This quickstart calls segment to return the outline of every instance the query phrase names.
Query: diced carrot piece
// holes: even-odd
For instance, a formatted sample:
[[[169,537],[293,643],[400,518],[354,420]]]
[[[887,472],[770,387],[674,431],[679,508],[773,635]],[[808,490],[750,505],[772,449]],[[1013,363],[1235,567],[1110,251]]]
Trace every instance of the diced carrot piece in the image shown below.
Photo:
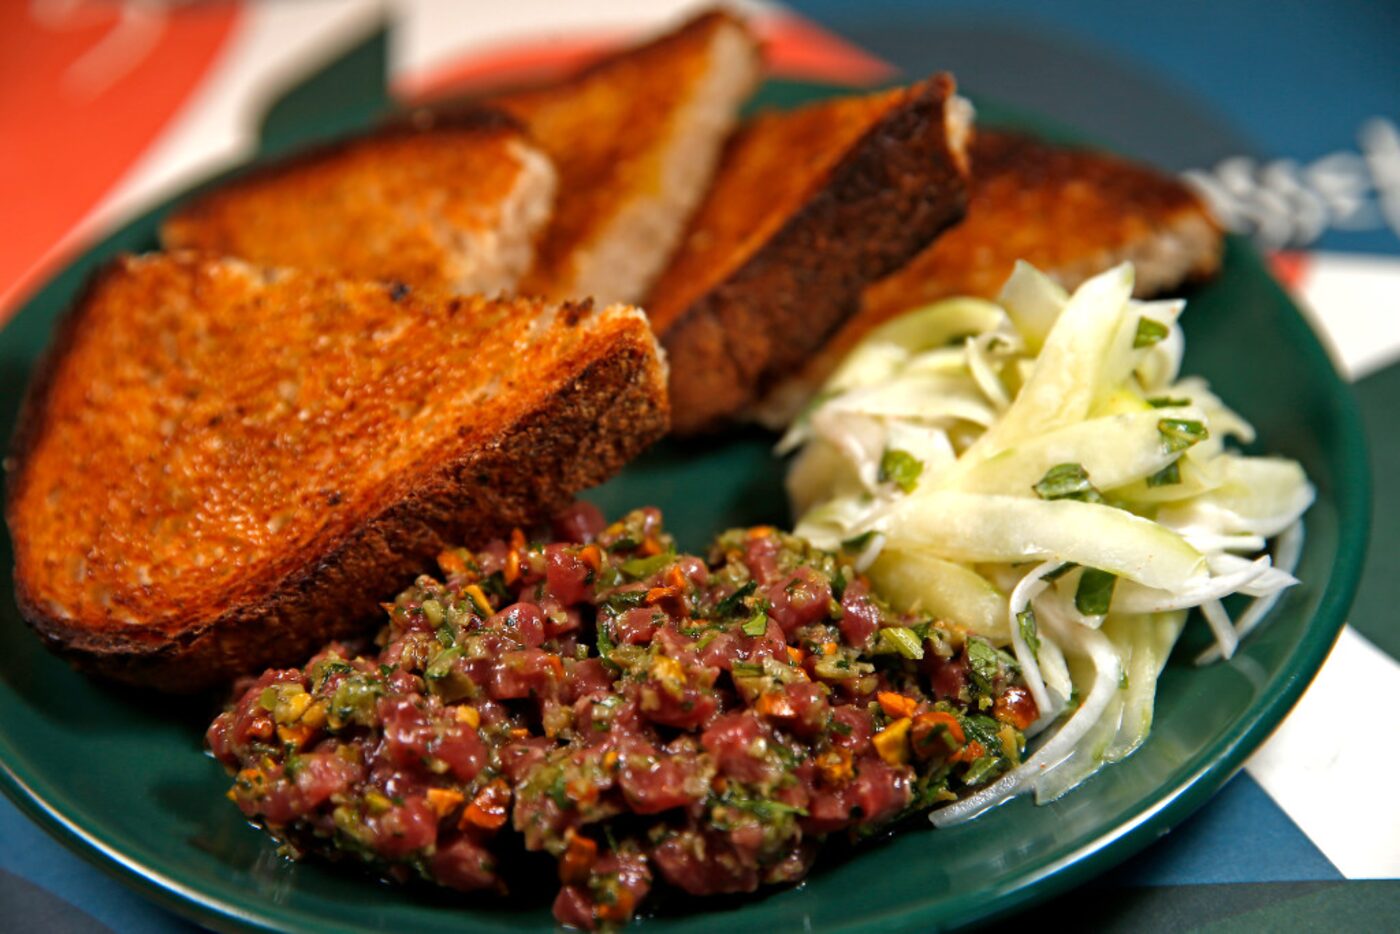
[[[667,586],[649,588],[646,594],[645,601],[650,605],[654,605],[671,598],[679,597],[680,593],[675,588]]]
[[[600,904],[595,907],[595,914],[600,921],[619,923],[627,921],[631,917],[634,907],[635,897],[629,889],[619,888],[612,904]]]
[[[874,736],[872,742],[878,755],[886,762],[892,765],[898,765],[907,762],[909,754],[909,733],[912,722],[908,717],[896,720]]]
[[[441,553],[437,557],[438,565],[445,575],[452,576],[465,575],[469,571],[465,560],[457,550],[449,550]]]
[[[463,812],[457,826],[465,830],[468,826],[474,826],[485,830],[494,831],[503,826],[507,819],[512,792],[509,785],[501,779],[496,779],[483,788]]]
[[[837,785],[845,783],[853,776],[852,756],[848,749],[836,747],[818,757],[817,764],[819,771],[828,784]]]
[[[480,728],[480,716],[479,712],[475,707],[468,705],[461,705],[455,708],[454,715],[458,722],[466,723],[474,729]]]
[[[585,882],[597,858],[598,847],[595,841],[570,829],[568,836],[567,848],[559,863],[560,880],[565,884],[576,884]]]
[[[596,904],[594,911],[599,920],[610,922],[625,922],[631,917],[635,902],[635,897],[629,889],[618,887],[615,899],[611,904]]]
[[[644,556],[653,556],[661,553],[662,549],[660,542],[654,536],[647,536],[644,540],[638,550]]]
[[[565,790],[568,798],[577,803],[587,805],[596,801],[600,793],[597,786],[587,780],[582,779],[566,783]]]
[[[494,609],[490,601],[479,585],[472,584],[463,589],[463,593],[469,597],[477,606],[481,610],[488,614],[492,613]]]
[[[965,744],[966,740],[962,726],[953,714],[943,711],[933,710],[920,713],[914,717],[911,737],[914,752],[921,758],[928,758],[934,756],[945,756],[958,752]]]
[[[505,565],[503,569],[503,578],[507,584],[514,583],[520,576],[522,565],[522,554],[527,550],[527,541],[521,528],[514,528],[510,536],[510,547],[506,557]]]
[[[821,645],[823,655],[831,655],[836,653],[838,647],[836,642],[832,641],[828,641]]]
[[[801,665],[805,658],[805,654],[801,648],[796,646],[788,646],[787,649],[788,656],[794,665]]]
[[[657,655],[652,659],[648,671],[652,678],[661,684],[679,685],[683,686],[686,681],[686,673],[684,668],[677,659],[664,655]]]
[[[759,713],[770,716],[779,717],[790,717],[795,715],[795,711],[788,696],[783,691],[770,691],[761,696],[755,706]]]
[[[504,810],[498,811],[489,811],[482,807],[474,800],[464,811],[462,817],[459,821],[459,826],[465,827],[469,825],[478,827],[485,830],[497,830],[504,825],[507,816]]]
[[[457,807],[462,804],[465,798],[463,794],[455,789],[441,788],[431,788],[427,790],[426,795],[429,806],[438,817],[445,817]]]
[[[291,745],[299,750],[315,732],[312,727],[302,724],[288,726],[280,725],[276,727],[277,736],[282,743]]]
[[[877,694],[877,699],[881,707],[887,715],[893,718],[912,717],[919,703],[913,698],[891,691],[882,691]]]
[[[309,706],[301,716],[300,722],[303,724],[313,728],[318,728],[324,725],[327,719],[328,708],[324,701],[318,701]]]
[[[602,551],[596,544],[589,544],[582,548],[579,553],[579,559],[594,572],[600,571],[602,566]]]
[[[950,757],[952,761],[961,762],[972,762],[985,755],[985,749],[979,742],[974,740],[968,743]]]

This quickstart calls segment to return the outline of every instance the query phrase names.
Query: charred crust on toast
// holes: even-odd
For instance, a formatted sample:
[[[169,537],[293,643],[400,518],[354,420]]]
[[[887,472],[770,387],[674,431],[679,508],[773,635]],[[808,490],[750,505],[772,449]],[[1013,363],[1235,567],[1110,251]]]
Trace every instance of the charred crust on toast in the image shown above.
[[[414,493],[309,557],[302,571],[280,582],[273,593],[262,600],[233,607],[214,619],[171,635],[142,628],[120,635],[74,627],[47,614],[17,580],[16,596],[23,616],[54,650],[85,671],[120,682],[178,692],[196,691],[265,667],[296,664],[331,639],[361,634],[381,612],[378,602],[430,568],[433,558],[448,546],[484,541],[540,521],[568,503],[574,492],[607,479],[665,430],[667,415],[664,397],[651,382],[663,376],[647,367],[654,359],[651,349],[636,341],[623,352],[593,360],[553,395],[548,406],[524,416],[502,440],[443,466],[417,484]]]
[[[954,82],[946,75],[939,75],[913,88],[904,101],[870,127],[837,163],[828,182],[735,271],[662,328],[662,341],[673,363],[670,382],[674,430],[683,435],[713,429],[761,395],[772,384],[798,367],[859,305],[863,286],[897,269],[939,233],[962,218],[967,200],[965,180],[943,130]]]

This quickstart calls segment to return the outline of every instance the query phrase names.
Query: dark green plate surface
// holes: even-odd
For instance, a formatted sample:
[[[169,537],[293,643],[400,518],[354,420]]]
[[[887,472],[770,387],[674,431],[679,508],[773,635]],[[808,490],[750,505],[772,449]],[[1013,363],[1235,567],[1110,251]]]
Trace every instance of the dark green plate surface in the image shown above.
[[[1187,659],[1206,639],[1194,621],[1160,684],[1156,727],[1143,749],[1048,807],[1020,799],[955,829],[935,832],[923,825],[850,853],[835,842],[804,885],[747,898],[722,900],[705,909],[669,907],[644,923],[646,930],[707,930],[739,925],[758,930],[927,929],[985,919],[1080,883],[1151,842],[1207,800],[1283,718],[1324,659],[1342,623],[1361,568],[1368,512],[1366,461],[1358,420],[1347,391],[1309,327],[1248,248],[1232,241],[1221,278],[1189,296],[1187,372],[1200,373],[1259,429],[1259,448],[1299,459],[1318,488],[1299,574],[1305,584],[1289,593],[1233,662],[1195,670]],[[202,751],[202,729],[213,712],[207,701],[142,696],[98,686],[48,654],[23,624],[9,592],[0,595],[0,758],[4,789],[27,813],[80,853],[168,907],[214,928],[356,929],[433,931],[550,929],[550,881],[508,903],[399,890],[317,863],[290,864],[222,798],[229,780]],[[695,549],[726,525],[786,521],[779,464],[767,454],[772,438],[751,432],[693,446],[663,444],[592,496],[612,516],[639,504],[659,504],[684,547]],[[0,436],[9,437],[21,388],[56,319],[92,268],[119,251],[151,249],[159,211],[139,219],[81,257],[29,302],[0,338]],[[320,87],[343,116],[327,120],[313,93],[291,95],[268,122],[269,135],[280,117],[304,136],[336,131],[375,112],[377,102],[334,76]],[[822,93],[814,87],[772,84],[764,93],[774,103],[796,102]],[[8,535],[0,543],[0,567],[12,563]],[[265,150],[286,149],[290,134],[267,140]]]

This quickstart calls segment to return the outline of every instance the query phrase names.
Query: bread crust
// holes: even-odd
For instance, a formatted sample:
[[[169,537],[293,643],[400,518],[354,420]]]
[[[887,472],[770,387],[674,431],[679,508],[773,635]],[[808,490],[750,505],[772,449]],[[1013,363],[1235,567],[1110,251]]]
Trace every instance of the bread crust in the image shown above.
[[[902,265],[938,234],[961,218],[966,206],[966,163],[945,131],[955,88],[951,76],[939,75],[904,90],[888,102],[823,177],[813,179],[800,204],[761,241],[740,243],[699,273],[681,266],[688,258],[681,255],[654,290],[646,307],[670,357],[673,430],[685,435],[714,429],[763,394],[770,385],[795,369],[858,307],[862,288]],[[731,148],[712,197],[697,216],[690,243],[702,238],[707,217],[721,217],[724,173],[746,171]],[[714,281],[701,283],[699,297],[689,298],[705,273]],[[841,100],[815,108],[852,106]],[[768,131],[759,124],[740,133]],[[761,199],[766,193],[750,190],[746,196]],[[783,153],[769,153],[762,158],[783,158]],[[732,147],[753,143],[741,138]]]
[[[347,495],[345,506],[360,511],[326,526],[294,554],[262,557],[231,599],[175,606],[158,619],[112,621],[53,612],[55,593],[38,591],[30,551],[40,547],[23,536],[33,519],[22,512],[36,508],[29,486],[44,480],[31,469],[34,455],[55,420],[51,405],[59,380],[73,378],[60,367],[94,317],[95,297],[123,271],[119,265],[100,272],[60,327],[27,392],[12,448],[14,471],[7,489],[6,512],[16,547],[15,594],[22,615],[52,648],[84,669],[118,681],[170,691],[194,691],[267,666],[298,663],[328,639],[356,634],[379,613],[378,601],[402,588],[446,547],[479,542],[538,522],[566,504],[576,491],[607,479],[666,429],[665,365],[644,320],[635,313],[595,324],[563,357],[554,372],[541,374],[549,389],[524,407],[508,394],[495,405],[513,407],[491,434],[454,446],[444,439],[445,453],[409,473],[399,472],[358,500]],[[560,327],[568,328],[592,312],[587,303],[559,308]]]

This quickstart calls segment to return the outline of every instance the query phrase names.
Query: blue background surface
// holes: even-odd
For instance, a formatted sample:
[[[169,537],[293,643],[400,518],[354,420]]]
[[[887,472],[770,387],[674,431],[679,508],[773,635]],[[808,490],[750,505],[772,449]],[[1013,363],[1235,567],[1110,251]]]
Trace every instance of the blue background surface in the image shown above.
[[[1358,150],[1357,133],[1368,118],[1382,116],[1400,124],[1400,4],[1390,0],[1315,2],[1280,0],[1185,0],[1157,2],[987,0],[977,3],[936,0],[799,0],[790,6],[912,74],[948,68],[966,90],[1065,122],[1118,149],[1170,169],[1207,168],[1235,154],[1308,163],[1337,150]],[[1317,245],[1323,249],[1400,254],[1400,237],[1389,227],[1363,231],[1331,231]]]

